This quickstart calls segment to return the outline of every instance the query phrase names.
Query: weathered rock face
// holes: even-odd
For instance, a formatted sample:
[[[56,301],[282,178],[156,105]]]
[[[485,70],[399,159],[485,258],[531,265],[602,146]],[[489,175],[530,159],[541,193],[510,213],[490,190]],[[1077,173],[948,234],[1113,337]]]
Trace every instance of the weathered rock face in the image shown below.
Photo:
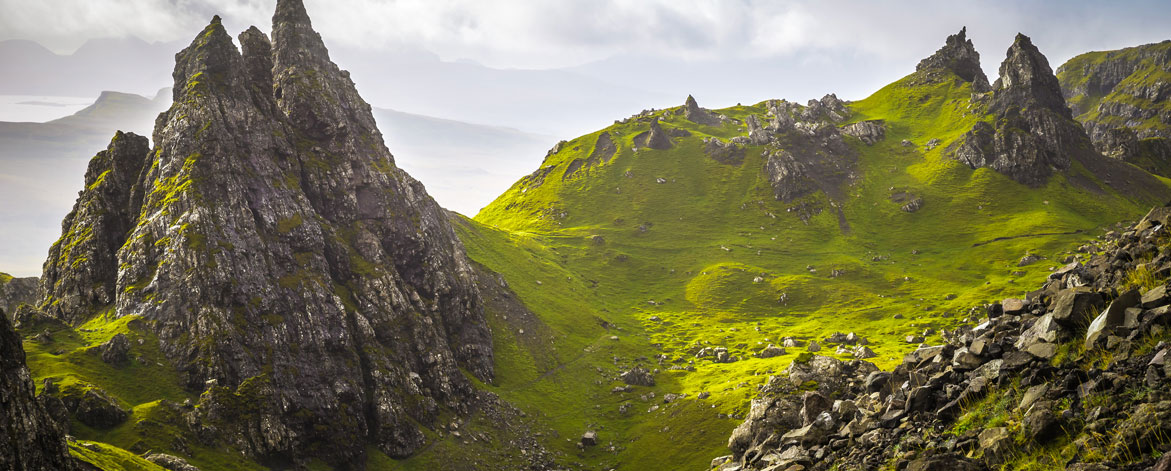
[[[272,42],[255,27],[241,34],[239,51],[217,18],[176,58],[174,105],[158,118],[151,151],[143,138],[122,134],[93,162],[77,207],[64,223],[64,235],[45,266],[43,306],[51,315],[76,325],[111,305],[115,316],[139,315],[158,336],[161,350],[185,376],[189,389],[204,392],[189,420],[204,437],[226,440],[265,463],[282,468],[315,457],[344,468],[363,461],[367,443],[392,456],[406,456],[424,445],[423,427],[433,426],[442,410],[465,411],[476,394],[461,369],[487,382],[493,377],[491,343],[472,269],[445,214],[419,183],[397,167],[349,75],[332,63],[300,0],[280,0],[274,17]]]
[[[986,110],[994,119],[976,123],[970,131],[950,145],[944,153],[972,168],[989,168],[1025,185],[1042,186],[1056,172],[1068,173],[1077,161],[1103,183],[1132,197],[1159,200],[1165,196],[1166,189],[1147,173],[1103,157],[1095,151],[1082,127],[1074,120],[1064,101],[1060,87],[1047,61],[1026,35],[1018,34],[1000,67],[1000,77],[993,86],[992,96],[985,101]],[[1101,191],[1101,187],[1085,178],[1073,176],[1074,183],[1092,190]]]
[[[20,471],[61,470],[75,470],[74,460],[70,457],[65,439],[65,433],[46,411],[35,395],[35,388],[29,371],[25,363],[25,356],[21,338],[15,331],[7,315],[0,315],[0,469]]]
[[[1063,94],[1067,100],[1075,101],[1070,107],[1075,116],[1092,111],[1091,103],[1083,103],[1079,98],[1096,96],[1103,97],[1113,92],[1136,73],[1152,66],[1156,69],[1166,70],[1171,64],[1171,40],[1113,51],[1087,53],[1071,59],[1057,69],[1057,74]],[[1162,87],[1148,87],[1150,91],[1158,90]]]
[[[33,304],[37,301],[39,280],[37,277],[15,278],[5,273],[0,272],[0,309],[8,313],[9,320],[11,320],[18,306],[22,304]]]
[[[917,66],[915,70],[934,78],[939,78],[939,71],[944,70],[950,71],[963,80],[972,83],[973,92],[982,93],[990,90],[989,82],[980,65],[980,58],[971,40],[966,38],[966,26],[958,33],[947,38],[944,46],[931,56],[922,60]]]
[[[655,119],[651,121],[649,132],[646,137],[645,146],[654,149],[662,150],[669,149],[672,145],[670,139],[660,125],[658,119]]]
[[[841,133],[852,136],[857,138],[868,145],[872,145],[885,137],[885,124],[880,120],[867,120],[854,123],[842,127]]]
[[[72,324],[80,323],[96,311],[112,305],[115,300],[118,269],[117,253],[140,215],[138,209],[142,204],[143,192],[139,186],[144,172],[151,167],[147,162],[150,150],[148,138],[132,134],[117,132],[106,150],[98,153],[90,162],[85,178],[85,189],[62,224],[62,236],[50,249],[48,258],[44,265],[41,283],[46,302],[42,307],[48,314]]]
[[[990,108],[996,112],[1003,112],[1011,108],[1040,107],[1047,109],[1067,118],[1071,116],[1063,98],[1060,86],[1046,58],[1031,42],[1029,37],[1018,33],[999,69],[1000,76],[993,86],[995,92]]]
[[[698,124],[713,125],[718,125],[722,122],[718,117],[713,115],[706,109],[700,108],[693,96],[688,95],[683,110],[685,118]]]
[[[1071,119],[1054,76],[1045,59],[1026,36],[1018,35],[1000,68],[1001,76],[995,83],[993,97],[988,106],[989,112],[998,115],[994,125],[983,121],[978,123],[948,150],[949,155],[973,168],[989,167],[1027,185],[1039,186],[1044,183],[1055,170],[1063,171],[1070,168],[1071,160],[1068,151],[1078,149],[1084,138],[1084,134]]]
[[[1160,43],[1140,46],[1113,51],[1087,53],[1074,58],[1059,67],[1057,73],[1063,94],[1068,101],[1073,114],[1082,122],[1096,149],[1109,156],[1130,162],[1148,171],[1166,176],[1171,174],[1171,82],[1165,78],[1171,70],[1171,40]]]

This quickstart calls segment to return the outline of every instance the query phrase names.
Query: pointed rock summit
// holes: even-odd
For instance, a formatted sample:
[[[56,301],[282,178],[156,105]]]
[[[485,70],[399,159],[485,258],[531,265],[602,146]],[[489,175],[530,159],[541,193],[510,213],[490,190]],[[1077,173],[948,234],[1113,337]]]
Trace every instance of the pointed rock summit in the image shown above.
[[[669,137],[660,125],[658,118],[656,118],[651,121],[649,133],[647,134],[645,146],[650,148],[660,150],[668,149],[672,147],[672,144]]]
[[[1055,76],[1046,59],[1026,35],[1018,34],[1000,67],[1000,78],[995,82],[991,97],[977,103],[986,103],[983,111],[993,119],[979,121],[964,135],[944,150],[947,155],[974,168],[989,168],[1025,185],[1036,187],[1046,184],[1055,173],[1065,174],[1072,183],[1092,191],[1103,191],[1102,186],[1108,186],[1133,198],[1154,201],[1165,199],[1167,189],[1152,176],[1136,168],[1105,157],[1095,152],[1082,126],[1073,120]],[[1075,162],[1085,169],[1086,174],[1078,174]]]
[[[1066,118],[1070,118],[1071,114],[1065,102],[1060,85],[1046,58],[1032,43],[1029,37],[1018,33],[999,69],[1000,76],[994,85],[996,92],[991,108],[999,112],[1010,107],[1029,107],[1040,106],[1051,110]]]
[[[987,78],[980,65],[980,57],[971,40],[966,38],[966,26],[956,34],[948,36],[944,46],[938,50],[931,56],[922,60],[916,67],[916,71],[929,73],[933,71],[942,70],[950,71],[965,81],[972,83],[973,91],[979,93],[986,92],[991,89]]]
[[[720,125],[720,119],[698,105],[697,102],[692,95],[688,95],[684,105],[684,117],[689,120],[698,124],[711,125]]]
[[[444,210],[428,196],[423,186],[396,166],[370,111],[347,74],[332,63],[300,0],[280,0],[273,18],[272,41],[254,26],[240,34],[238,50],[217,17],[175,59],[174,105],[157,119],[152,149],[145,138],[121,133],[90,164],[85,187],[44,267],[42,311],[75,326],[97,316],[137,316],[191,393],[201,398],[187,419],[199,433],[277,467],[297,467],[317,458],[341,470],[362,467],[368,445],[394,457],[405,457],[425,445],[424,429],[435,427],[440,417],[469,413],[478,395],[463,371],[484,382],[493,379],[492,344],[472,268]]]

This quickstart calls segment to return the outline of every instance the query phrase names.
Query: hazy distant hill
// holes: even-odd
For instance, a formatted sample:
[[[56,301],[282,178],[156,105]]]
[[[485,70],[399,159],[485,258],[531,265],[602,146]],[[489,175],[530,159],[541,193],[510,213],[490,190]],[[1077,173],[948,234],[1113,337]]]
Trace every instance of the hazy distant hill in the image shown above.
[[[462,121],[488,123],[568,136],[579,134],[617,115],[640,111],[634,107],[674,102],[675,94],[666,93],[655,85],[636,87],[624,86],[599,74],[590,74],[567,70],[498,69],[468,62],[450,62],[426,51],[363,51],[331,46],[331,54],[342,68],[349,70],[362,93],[372,105],[410,111],[433,116],[447,116]],[[0,95],[94,96],[104,90],[119,90],[147,94],[170,84],[174,53],[183,46],[175,43],[149,43],[135,38],[90,40],[71,55],[59,55],[32,41],[10,40],[0,42]]]
[[[0,69],[0,95],[95,96],[106,90],[120,90],[146,94],[170,84],[170,68],[174,54],[181,46],[175,43],[148,43],[136,38],[98,39],[88,41],[72,54],[58,55],[35,42],[23,40],[0,41],[0,62],[6,65]]]

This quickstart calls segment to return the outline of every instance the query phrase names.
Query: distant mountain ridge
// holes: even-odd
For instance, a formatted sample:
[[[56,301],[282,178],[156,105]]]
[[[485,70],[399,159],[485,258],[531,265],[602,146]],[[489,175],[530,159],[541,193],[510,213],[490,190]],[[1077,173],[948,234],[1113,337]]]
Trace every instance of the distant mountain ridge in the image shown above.
[[[1074,57],[1058,68],[1057,74],[1064,96],[1068,100],[1076,118],[1083,123],[1096,149],[1110,156],[1130,162],[1149,171],[1166,177],[1171,175],[1171,40],[1112,51],[1091,52]]]

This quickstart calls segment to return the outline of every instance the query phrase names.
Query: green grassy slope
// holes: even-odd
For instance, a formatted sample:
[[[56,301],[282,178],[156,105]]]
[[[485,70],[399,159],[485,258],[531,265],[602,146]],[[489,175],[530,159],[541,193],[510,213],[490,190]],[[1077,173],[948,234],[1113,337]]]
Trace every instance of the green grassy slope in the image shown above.
[[[509,336],[497,336],[499,381],[489,389],[536,415],[557,432],[549,444],[587,468],[646,469],[702,469],[712,457],[724,453],[726,439],[766,376],[782,371],[803,348],[766,360],[752,354],[788,335],[807,340],[850,330],[870,339],[879,366],[892,366],[910,346],[901,340],[906,335],[955,324],[967,314],[958,310],[979,302],[1019,296],[1045,278],[1058,253],[1110,223],[1140,215],[1150,203],[1081,192],[1059,175],[1041,189],[1030,189],[990,170],[973,170],[942,157],[943,149],[983,115],[970,103],[971,89],[960,81],[923,86],[912,76],[851,105],[851,120],[884,119],[887,138],[871,147],[847,136],[859,156],[855,182],[845,188],[843,201],[832,201],[820,193],[786,204],[776,201],[763,168],[762,147],[749,146],[742,166],[722,165],[704,155],[702,137],[728,138],[746,133],[732,123],[710,128],[658,111],[664,129],[681,128],[692,133],[668,150],[637,149],[634,137],[647,130],[649,118],[635,119],[565,143],[530,177],[523,179],[458,230],[472,259],[501,274],[524,303],[548,325],[551,340],[540,352],[515,346]],[[635,387],[633,393],[612,393],[619,370],[640,363],[660,370],[656,387]],[[618,149],[612,158],[562,177],[574,160],[588,160],[602,131],[614,140]],[[693,356],[703,347],[725,347],[739,362],[721,363]],[[766,115],[765,103],[716,111],[735,119]],[[924,199],[923,209],[907,214],[891,196],[908,191]],[[575,439],[586,430],[598,430],[602,446],[578,449]],[[1015,265],[1028,252],[1050,258],[1023,268]],[[843,234],[834,205],[839,205],[851,232]],[[807,221],[798,216],[799,208],[821,208]],[[927,152],[922,144],[940,138],[942,144]],[[667,393],[688,395],[664,405]],[[624,401],[633,404],[624,415],[617,410]]]

